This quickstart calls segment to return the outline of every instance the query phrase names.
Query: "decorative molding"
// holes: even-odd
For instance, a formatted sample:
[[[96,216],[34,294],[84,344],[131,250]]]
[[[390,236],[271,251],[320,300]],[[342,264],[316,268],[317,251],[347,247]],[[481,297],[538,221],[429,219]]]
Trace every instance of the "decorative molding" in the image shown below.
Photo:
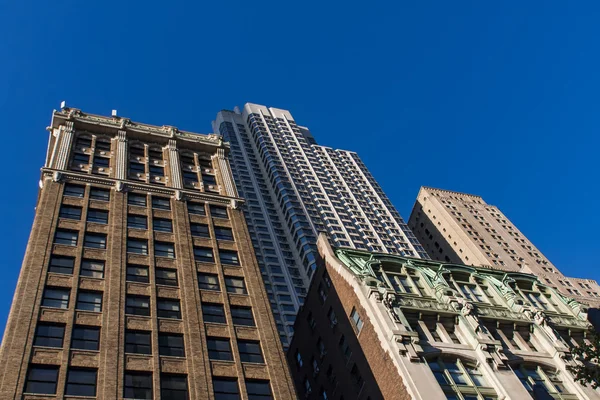
[[[121,180],[125,180],[127,171],[127,144],[126,131],[119,130],[116,137],[117,146],[116,149],[116,173],[115,178]]]
[[[225,157],[225,150],[221,148],[217,150],[217,161],[222,181],[223,181],[225,189],[225,193],[229,196],[236,197],[236,192],[235,188],[231,174],[230,167],[228,161]]]
[[[175,140],[170,139],[167,146],[167,149],[169,157],[169,162],[171,181],[171,187],[179,189],[183,188],[182,176],[177,148],[177,144]],[[172,130],[172,138],[174,134],[174,130]],[[171,127],[173,129],[177,128]]]
[[[72,121],[65,121],[65,124],[59,128],[59,132],[57,138],[56,145],[58,150],[56,152],[57,157],[54,159],[54,163],[53,168],[59,170],[65,170],[67,167],[68,159],[73,140],[74,134],[74,125]]]

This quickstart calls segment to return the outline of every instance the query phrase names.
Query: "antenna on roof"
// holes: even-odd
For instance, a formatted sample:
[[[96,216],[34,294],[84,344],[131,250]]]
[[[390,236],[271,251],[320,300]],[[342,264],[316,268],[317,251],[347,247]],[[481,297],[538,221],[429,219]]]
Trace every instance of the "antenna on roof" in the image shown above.
[[[114,109],[112,110],[112,114],[110,114],[114,117],[117,117],[117,111],[118,110]]]
[[[62,109],[66,108],[66,101],[62,101],[60,107]]]

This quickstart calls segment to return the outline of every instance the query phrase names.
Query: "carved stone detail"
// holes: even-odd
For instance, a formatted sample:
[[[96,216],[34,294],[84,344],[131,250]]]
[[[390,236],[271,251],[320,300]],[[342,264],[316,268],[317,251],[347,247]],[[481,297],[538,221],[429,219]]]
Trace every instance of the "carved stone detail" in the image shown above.
[[[116,171],[115,178],[119,180],[126,180],[127,160],[127,145],[126,132],[121,130],[117,133],[116,142],[117,142],[116,151]]]
[[[183,188],[181,169],[180,168],[179,155],[177,149],[176,140],[172,139],[168,141],[167,151],[168,149],[169,158],[170,174],[172,178],[171,187],[179,189]],[[172,135],[174,135],[173,127],[170,126]]]

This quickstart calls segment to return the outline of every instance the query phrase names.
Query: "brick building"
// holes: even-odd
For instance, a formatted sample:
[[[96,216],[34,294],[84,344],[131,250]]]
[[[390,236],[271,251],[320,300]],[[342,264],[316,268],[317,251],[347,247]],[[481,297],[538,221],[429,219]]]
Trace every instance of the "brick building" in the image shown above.
[[[227,160],[228,146],[218,135],[198,135],[167,126],[160,127],[133,122],[125,118],[93,115],[66,107],[53,113],[47,156],[42,171],[35,217],[0,352],[0,399],[102,398],[171,399],[293,399],[295,392],[251,243]]]

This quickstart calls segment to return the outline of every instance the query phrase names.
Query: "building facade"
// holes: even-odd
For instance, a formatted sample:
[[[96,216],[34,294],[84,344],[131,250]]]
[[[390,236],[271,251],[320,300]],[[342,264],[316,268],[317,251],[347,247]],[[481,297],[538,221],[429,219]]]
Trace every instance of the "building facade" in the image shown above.
[[[198,135],[168,126],[159,127],[133,122],[125,118],[94,115],[75,109],[64,108],[53,113],[47,156],[42,172],[35,217],[0,352],[0,399],[98,398],[103,399],[294,399],[295,393],[250,239],[227,159],[229,148],[218,135]]]
[[[409,226],[424,246],[431,258],[442,261],[485,267],[510,271],[518,271],[535,274],[547,285],[552,286],[564,294],[589,304],[600,305],[600,287],[595,280],[565,277],[542,253],[496,206],[489,205],[479,196],[426,187],[421,187],[409,220]]]
[[[251,237],[284,346],[292,336],[296,312],[302,304],[316,265],[316,240],[319,232],[326,232],[334,245],[386,253],[429,258],[404,221],[356,153],[317,145],[308,128],[298,125],[289,111],[249,103],[241,110],[219,112],[212,128],[231,144],[231,163],[234,179],[241,196],[247,200],[245,210]]]
[[[308,399],[419,399],[504,400],[541,399],[600,399],[600,392],[576,383],[567,368],[579,362],[571,357],[570,348],[586,341],[590,326],[586,319],[586,306],[563,295],[532,274],[504,271],[345,248],[333,248],[323,235],[318,242],[321,261],[295,325],[296,333],[288,352],[288,360],[300,397]]]

